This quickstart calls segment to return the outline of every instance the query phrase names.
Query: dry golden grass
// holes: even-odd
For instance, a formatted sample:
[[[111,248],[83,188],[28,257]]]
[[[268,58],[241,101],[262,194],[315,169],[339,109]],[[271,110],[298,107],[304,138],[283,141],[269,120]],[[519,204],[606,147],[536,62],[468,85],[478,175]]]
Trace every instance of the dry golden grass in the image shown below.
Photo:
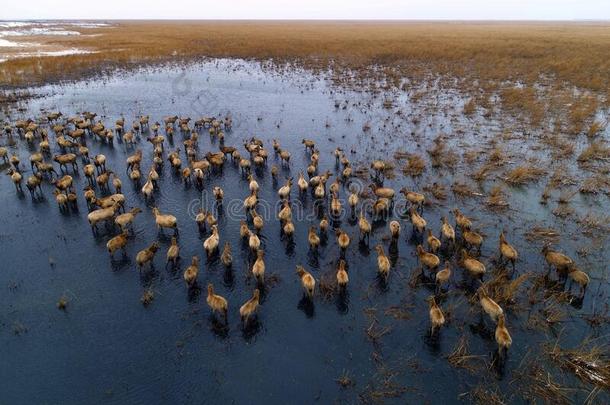
[[[454,193],[457,197],[470,197],[481,196],[484,194],[479,193],[474,190],[467,184],[462,182],[457,181],[452,184],[451,188]]]
[[[469,116],[473,115],[476,111],[477,105],[476,106],[476,101],[472,98],[467,102],[466,102],[464,106],[463,111],[465,115]]]
[[[590,126],[587,132],[588,136],[592,137],[597,135],[605,130],[606,126],[606,124],[596,120]]]
[[[508,208],[509,204],[507,201],[507,194],[503,191],[502,187],[498,185],[493,187],[489,192],[489,196],[486,201],[486,203],[490,208],[501,209]]]
[[[553,403],[559,405],[567,405],[573,403],[570,399],[571,389],[563,385],[561,381],[557,381],[554,376],[535,361],[531,361],[520,368],[519,372],[515,372],[516,377],[516,381],[520,382],[522,391],[521,395],[530,403],[543,403],[548,404]]]
[[[432,73],[478,81],[478,88],[489,89],[504,81],[519,81],[528,85],[522,90],[514,90],[512,85],[502,93],[502,103],[511,108],[526,108],[533,122],[538,118],[537,100],[530,85],[550,77],[580,88],[608,93],[610,73],[610,25],[606,23],[580,23],[420,22],[322,22],[174,21],[122,21],[114,28],[87,29],[87,33],[99,36],[43,38],[27,38],[49,45],[90,49],[97,53],[70,56],[14,59],[0,65],[0,82],[5,86],[20,86],[74,78],[116,68],[128,68],[146,63],[181,61],[205,56],[216,57],[237,57],[249,59],[272,59],[276,62],[297,62],[311,69],[324,69],[331,66],[338,72],[352,70],[360,73],[356,78],[376,75],[370,67],[376,65],[388,66],[383,72],[391,84],[399,84],[402,77],[417,79]],[[573,113],[577,122],[583,111],[576,106]],[[480,97],[475,101],[484,106],[490,101]]]
[[[541,241],[545,243],[558,241],[562,235],[554,229],[550,228],[546,228],[535,226],[528,231],[524,235],[526,240],[530,242],[539,242]]]
[[[581,193],[595,194],[599,193],[610,194],[610,180],[607,176],[601,175],[596,175],[589,178],[585,179],[579,189]]]
[[[579,378],[583,381],[597,386],[604,389],[610,389],[610,358],[607,345],[593,345],[586,341],[580,347],[573,349],[562,349],[557,342],[552,346],[547,347],[547,354],[564,369],[571,371]]]
[[[415,154],[411,154],[408,158],[407,163],[403,169],[404,174],[414,177],[419,176],[424,172],[425,168],[425,160],[419,155]]]
[[[588,162],[593,160],[597,160],[610,161],[610,147],[606,146],[602,141],[592,142],[586,149],[584,149],[578,157],[578,162]]]
[[[446,357],[451,366],[457,368],[463,368],[473,373],[479,371],[485,367],[485,357],[480,355],[472,355],[469,351],[469,343],[466,335],[462,335],[454,347],[452,352]]]
[[[571,103],[568,113],[569,125],[570,125],[568,131],[572,134],[577,135],[584,131],[587,124],[598,109],[599,105],[597,98],[591,95],[584,95],[577,98]],[[591,127],[596,130],[594,123],[592,123],[587,132],[591,132]],[[594,136],[594,133],[590,134]]]
[[[504,405],[508,402],[503,401],[502,394],[499,389],[491,389],[484,385],[479,385],[472,390],[469,394],[472,399],[473,403],[480,405]]]
[[[516,114],[525,114],[529,119],[532,126],[538,126],[544,118],[545,106],[538,96],[535,89],[532,87],[515,87],[513,88],[505,88],[500,93],[502,104],[505,109]]]
[[[444,200],[447,198],[447,194],[446,187],[442,184],[435,182],[430,185],[427,185],[423,187],[423,191],[430,193],[435,199],[440,200]]]
[[[544,174],[544,170],[540,168],[536,167],[532,165],[523,165],[515,168],[508,172],[505,179],[509,184],[516,185],[521,185],[536,180]]]

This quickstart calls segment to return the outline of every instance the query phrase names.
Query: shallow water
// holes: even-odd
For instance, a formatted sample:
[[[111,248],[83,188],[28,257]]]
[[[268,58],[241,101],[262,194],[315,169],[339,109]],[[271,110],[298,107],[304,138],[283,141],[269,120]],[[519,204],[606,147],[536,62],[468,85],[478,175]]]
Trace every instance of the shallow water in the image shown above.
[[[564,235],[559,246],[591,274],[592,282],[581,306],[563,304],[568,319],[545,332],[528,329],[527,321],[533,310],[507,311],[507,321],[514,343],[502,370],[489,366],[496,348],[491,321],[481,319],[478,306],[471,306],[462,286],[471,283],[455,265],[451,293],[441,301],[444,309],[452,308],[450,321],[435,340],[426,335],[429,325],[426,299],[435,288],[422,282],[414,289],[407,284],[417,265],[410,223],[401,218],[402,232],[392,259],[394,264],[387,287],[376,281],[376,243],[382,243],[387,254],[389,246],[387,222],[376,222],[369,249],[357,244],[358,225],[347,217],[335,225],[347,230],[353,241],[346,254],[350,277],[347,299],[316,297],[313,306],[304,301],[294,267],[301,263],[319,280],[323,273],[332,272],[340,253],[332,233],[317,255],[308,251],[307,228],[316,223],[312,196],[299,197],[293,185],[292,200],[303,212],[293,244],[282,239],[277,219],[277,188],[306,168],[309,158],[300,142],[303,137],[314,139],[321,152],[320,171],[335,170],[333,149],[342,146],[355,167],[374,158],[391,159],[395,150],[423,153],[437,133],[465,133],[448,139],[456,148],[478,143],[499,125],[495,121],[467,120],[460,114],[463,101],[455,94],[439,94],[437,111],[429,111],[401,96],[392,110],[382,108],[383,98],[334,88],[325,81],[300,71],[279,73],[256,64],[221,60],[178,69],[164,68],[67,85],[32,89],[42,97],[30,100],[23,111],[14,111],[10,119],[40,115],[41,110],[60,110],[68,116],[80,111],[96,111],[109,127],[123,114],[127,122],[141,114],[151,114],[151,123],[170,115],[198,117],[205,115],[233,116],[233,129],[226,134],[225,145],[242,147],[245,138],[261,137],[270,153],[270,164],[280,164],[271,149],[273,137],[292,153],[290,169],[284,169],[275,185],[268,168],[256,172],[265,223],[262,238],[268,275],[278,278],[266,288],[256,325],[244,331],[240,326],[237,308],[253,294],[254,282],[248,275],[250,258],[239,237],[239,220],[244,219],[241,201],[248,193],[248,183],[229,161],[223,171],[206,179],[204,190],[185,187],[166,162],[153,204],[178,218],[182,263],[177,271],[163,266],[170,234],[163,235],[153,269],[137,273],[134,255],[158,237],[150,207],[125,175],[125,158],[134,151],[115,140],[113,147],[88,138],[90,154],[104,153],[108,166],[121,176],[127,209],[138,205],[145,210],[135,221],[135,237],[128,242],[127,258],[110,261],[104,245],[113,232],[103,229],[94,237],[86,220],[87,207],[80,193],[86,181],[83,175],[76,177],[80,211],[60,214],[48,184],[43,185],[45,200],[34,202],[28,194],[17,195],[7,175],[0,178],[3,260],[0,323],[0,381],[5,381],[0,397],[2,403],[165,402],[197,403],[214,402],[253,403],[273,402],[321,403],[370,401],[377,390],[397,395],[379,398],[390,403],[469,400],[464,394],[481,383],[497,387],[507,399],[523,402],[514,379],[523,359],[537,358],[540,342],[554,342],[559,334],[569,348],[589,336],[605,336],[609,331],[607,324],[594,329],[581,318],[608,303],[607,250],[594,248],[585,259],[575,253],[590,242],[572,221],[561,221],[538,202],[541,188],[536,185],[510,189],[510,210],[500,213],[481,209],[481,198],[455,200],[449,186],[464,175],[429,169],[415,182],[396,169],[397,177],[385,180],[387,186],[417,188],[436,180],[447,186],[448,200],[425,208],[424,215],[437,235],[441,217],[456,205],[473,218],[485,237],[481,259],[490,267],[497,250],[497,236],[502,229],[522,255],[517,265],[518,273],[546,271],[539,245],[527,242],[522,235],[532,224],[556,227]],[[192,255],[205,256],[193,214],[199,206],[212,207],[211,187],[223,186],[226,202],[218,215],[221,244],[230,241],[234,258],[233,273],[226,273],[218,259],[202,260],[198,284],[204,289],[209,281],[229,302],[229,329],[217,328],[205,303],[205,293],[188,293],[181,276]],[[486,366],[476,373],[451,367],[446,359],[462,334],[468,337],[471,354],[480,355]],[[568,373],[563,377],[544,355],[537,361],[577,390],[569,394],[581,403],[591,389]],[[608,197],[575,197],[571,204],[581,212],[603,213]],[[11,150],[19,153],[26,178],[29,173],[27,145],[22,141]],[[219,145],[203,132],[199,144],[200,156]],[[144,150],[143,174],[149,169],[151,144],[142,139],[138,147]],[[146,287],[154,290],[154,301],[146,308],[138,301]],[[336,380],[346,371],[355,385],[343,389]],[[542,153],[515,141],[524,158]],[[55,304],[63,294],[69,300],[67,311],[58,311]],[[387,331],[375,342],[366,335],[371,329]],[[395,319],[389,310],[399,308],[407,314],[403,319]],[[183,138],[177,130],[171,149],[181,147]],[[364,187],[371,182],[354,179],[353,186]],[[367,133],[361,129],[367,121],[373,125]]]

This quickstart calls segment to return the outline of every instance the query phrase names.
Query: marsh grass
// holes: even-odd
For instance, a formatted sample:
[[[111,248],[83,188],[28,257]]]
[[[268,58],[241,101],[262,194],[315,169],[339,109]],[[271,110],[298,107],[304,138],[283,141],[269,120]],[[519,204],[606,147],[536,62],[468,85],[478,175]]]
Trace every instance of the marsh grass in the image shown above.
[[[477,106],[476,102],[474,98],[470,98],[464,105],[463,109],[463,113],[467,116],[472,116],[476,113]]]
[[[610,347],[598,344],[594,345],[591,341],[587,340],[575,349],[565,349],[561,348],[558,341],[553,345],[547,345],[546,350],[546,354],[564,370],[568,370],[575,374],[578,378],[585,382],[607,390],[610,389]]]
[[[500,90],[500,98],[504,109],[512,113],[526,116],[529,120],[532,126],[539,126],[544,117],[545,107],[538,95],[533,87],[513,87]]]
[[[561,165],[554,171],[549,180],[548,186],[553,189],[561,187],[577,185],[577,182],[570,173],[568,169],[565,165]],[[573,195],[575,194],[566,190],[562,192],[568,198],[566,201],[570,199]]]
[[[384,315],[392,318],[398,320],[406,320],[411,319],[413,315],[411,311],[414,307],[413,305],[402,305],[398,306],[390,306],[384,311]]]
[[[332,298],[337,291],[338,287],[335,274],[336,274],[336,270],[329,270],[325,272],[320,276],[319,290],[324,300],[328,300]]]
[[[362,78],[375,73],[370,66],[387,66],[380,74],[391,74],[389,82],[394,84],[399,77],[422,78],[432,73],[464,78],[466,82],[478,82],[478,88],[490,89],[500,81],[518,79],[529,85],[519,89],[507,88],[502,91],[502,102],[505,107],[530,110],[536,110],[535,93],[532,86],[543,75],[589,90],[607,92],[610,66],[607,56],[610,52],[610,33],[606,23],[588,23],[396,22],[230,21],[119,21],[114,28],[88,29],[85,33],[98,35],[49,38],[41,37],[30,38],[48,45],[94,50],[93,54],[14,59],[4,63],[0,71],[2,83],[16,85],[69,78],[107,69],[132,67],[143,63],[185,60],[206,56],[269,60],[284,63],[298,61],[310,68],[320,70],[333,66],[336,70],[356,72],[354,78],[360,83]],[[484,106],[488,103],[480,95],[476,100]]]
[[[451,353],[446,357],[451,366],[455,368],[462,368],[467,370],[472,373],[485,368],[485,356],[469,354],[469,343],[466,335],[462,335],[454,347]]]
[[[580,226],[581,225],[583,233],[593,236],[598,235],[604,235],[610,232],[610,216],[601,214],[596,214],[589,212],[576,220]]]
[[[537,399],[544,403],[552,403],[562,405],[567,405],[571,404],[570,395],[573,390],[564,386],[556,380],[554,376],[538,364],[532,361],[528,364],[523,366],[515,372],[516,380],[520,382],[523,397],[527,400],[533,403],[538,403]]]
[[[610,194],[610,177],[606,175],[597,174],[584,180],[581,185],[579,189],[580,193],[593,194],[603,193],[606,194]]]
[[[340,377],[335,380],[343,389],[348,388],[354,385],[354,383],[348,370],[343,370],[342,375],[341,373]]]
[[[599,103],[597,98],[590,94],[584,94],[580,96],[575,96],[573,102],[570,104],[568,112],[568,126],[569,124],[568,132],[573,135],[577,135],[585,131],[588,123],[591,123],[587,131],[593,136],[596,133],[591,133],[591,128],[596,129],[594,125],[594,117],[599,107]]]
[[[536,180],[540,178],[545,172],[544,170],[533,165],[529,164],[516,167],[508,172],[506,174],[505,178],[506,182],[512,185],[523,185]]]
[[[596,136],[602,132],[606,129],[606,124],[597,120],[592,123],[587,131],[587,136],[592,137]]]
[[[524,273],[513,279],[510,278],[510,275],[506,269],[501,268],[494,271],[494,277],[484,283],[489,295],[500,305],[504,307],[515,306],[517,302],[517,295],[520,289],[525,282],[533,276],[529,273]]]
[[[444,134],[439,134],[433,141],[433,146],[429,149],[427,151],[430,158],[432,168],[441,168],[454,169],[459,161],[459,156],[454,150],[447,148],[447,136]]]
[[[497,185],[492,188],[489,193],[486,203],[489,208],[496,209],[504,209],[508,208],[509,204],[507,201],[507,196],[501,186]]]
[[[552,210],[552,214],[559,218],[565,219],[575,214],[575,212],[574,208],[566,204],[559,204],[557,207]]]
[[[480,183],[488,179],[488,178],[492,173],[495,168],[494,164],[485,163],[487,164],[484,164],[478,169],[471,174],[472,179]]]
[[[542,142],[546,145],[550,146],[552,155],[554,159],[559,160],[571,158],[575,152],[575,144],[572,142],[563,138],[563,137],[557,134],[547,134],[542,138]]]
[[[373,318],[370,323],[366,330],[366,334],[368,338],[371,342],[375,344],[379,344],[381,338],[392,331],[393,328],[390,326],[381,326],[379,322],[376,318]]]
[[[561,236],[560,232],[552,228],[547,228],[539,226],[534,226],[528,231],[524,235],[526,240],[530,242],[539,242],[543,243],[552,242],[557,242]]]
[[[420,155],[412,154],[407,157],[407,163],[403,169],[403,173],[409,176],[416,177],[422,175],[425,169],[426,165],[425,160]]]
[[[603,161],[610,162],[610,148],[604,142],[600,141],[593,142],[586,148],[581,152],[577,159],[581,163],[587,163],[593,161]]]
[[[483,195],[483,194],[476,191],[467,184],[459,181],[457,181],[453,183],[451,188],[454,193],[457,197],[473,197],[477,196],[479,197]]]
[[[429,193],[436,199],[441,201],[447,199],[447,194],[446,187],[442,184],[435,182],[430,185],[427,185],[423,187],[424,191]]]
[[[399,359],[397,365],[390,365],[384,362],[382,357],[375,351],[372,356],[373,360],[377,363],[377,370],[370,381],[365,388],[359,395],[360,402],[365,403],[386,403],[388,398],[401,398],[405,393],[415,391],[415,389],[402,384],[400,376],[406,367],[410,367],[414,368],[418,365],[409,359]]]
[[[469,395],[473,403],[480,405],[504,405],[508,403],[503,399],[501,392],[496,387],[490,390],[489,386],[483,385],[479,385],[469,392]]]

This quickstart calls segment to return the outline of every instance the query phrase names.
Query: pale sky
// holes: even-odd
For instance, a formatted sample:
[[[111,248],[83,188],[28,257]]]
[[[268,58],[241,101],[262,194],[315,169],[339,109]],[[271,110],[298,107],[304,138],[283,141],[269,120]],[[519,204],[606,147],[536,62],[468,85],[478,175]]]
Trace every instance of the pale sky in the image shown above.
[[[610,20],[610,0],[407,0],[253,0],[175,0],[165,1],[143,0],[3,0],[0,13],[0,20],[21,19],[438,19],[471,20],[578,20],[586,19]]]

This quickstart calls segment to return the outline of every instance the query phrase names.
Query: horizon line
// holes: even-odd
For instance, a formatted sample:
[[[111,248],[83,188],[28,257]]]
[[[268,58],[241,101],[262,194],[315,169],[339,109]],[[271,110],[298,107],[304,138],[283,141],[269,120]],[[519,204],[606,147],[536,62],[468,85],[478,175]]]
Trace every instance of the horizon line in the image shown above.
[[[461,19],[439,18],[407,18],[403,19],[387,18],[291,18],[214,18],[210,19],[188,18],[56,18],[7,18],[0,19],[0,22],[18,22],[22,21],[26,22],[47,21],[97,21],[101,22],[108,21],[183,21],[210,22],[283,22],[287,21],[292,22],[595,22],[610,23],[610,18],[600,19],[588,18],[576,19],[504,19],[500,18],[478,19]]]

